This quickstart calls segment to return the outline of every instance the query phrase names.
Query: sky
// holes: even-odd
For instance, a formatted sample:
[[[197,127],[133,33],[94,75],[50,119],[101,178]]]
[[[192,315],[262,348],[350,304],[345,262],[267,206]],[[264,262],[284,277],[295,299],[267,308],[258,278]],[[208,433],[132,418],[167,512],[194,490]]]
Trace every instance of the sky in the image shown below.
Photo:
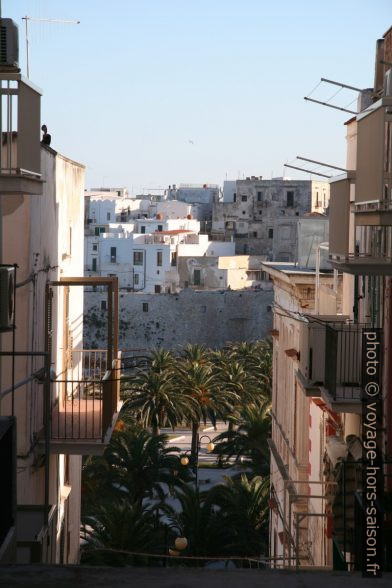
[[[2,16],[14,19],[19,26],[20,62],[22,73],[26,74],[25,17],[45,19],[78,20],[80,25],[29,20],[30,56],[30,79],[43,90],[42,119],[52,136],[52,147],[67,156],[86,165],[86,187],[126,186],[134,195],[181,183],[216,183],[248,176],[310,178],[309,174],[282,168],[298,155],[345,167],[345,121],[352,115],[303,100],[323,77],[360,88],[373,86],[375,41],[392,25],[392,0],[188,0],[2,0]],[[340,88],[322,83],[310,96],[355,110],[357,93],[345,90],[330,98]]]

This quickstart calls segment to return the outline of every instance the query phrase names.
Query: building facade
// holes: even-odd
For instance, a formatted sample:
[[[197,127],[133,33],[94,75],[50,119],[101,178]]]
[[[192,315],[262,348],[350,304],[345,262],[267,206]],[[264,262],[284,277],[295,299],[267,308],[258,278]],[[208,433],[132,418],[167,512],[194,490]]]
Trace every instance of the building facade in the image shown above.
[[[324,182],[279,178],[268,180],[253,176],[244,180],[237,180],[235,192],[227,192],[226,201],[214,203],[211,234],[212,238],[223,239],[233,238],[236,244],[236,254],[265,255],[271,260],[282,261],[295,261],[293,252],[297,249],[297,223],[299,218],[308,213],[314,213],[324,214],[328,208],[329,196],[329,184]],[[232,193],[232,201],[227,200]],[[282,238],[285,242],[282,246]]]
[[[4,52],[0,69],[0,95],[3,108],[0,124],[0,281],[0,450],[7,474],[2,481],[6,506],[0,524],[0,562],[5,563],[78,563],[80,538],[81,469],[82,454],[102,453],[109,440],[117,409],[117,395],[112,374],[113,362],[118,362],[115,311],[107,319],[110,328],[100,364],[92,375],[84,370],[90,351],[83,349],[83,287],[87,281],[83,276],[84,166],[60,154],[40,141],[40,90],[23,77],[15,61],[3,65]],[[99,282],[106,285],[113,310],[115,307],[116,280],[107,278]],[[16,38],[18,28],[10,19],[2,19],[2,35],[4,26],[11,38]],[[3,435],[6,422],[14,430],[11,436]],[[95,378],[106,373],[108,382]]]
[[[363,454],[362,445],[364,370],[366,333],[380,337],[380,401],[384,415],[377,426],[381,439],[380,448],[382,472],[380,494],[386,497],[391,493],[391,366],[390,355],[392,347],[391,311],[392,223],[390,211],[392,172],[391,121],[392,87],[388,81],[392,72],[387,64],[392,60],[392,28],[377,43],[374,88],[359,94],[358,114],[347,122],[347,171],[331,180],[328,252],[333,275],[328,279],[317,273],[307,288],[309,300],[302,300],[302,295],[293,288],[293,279],[271,264],[265,264],[274,282],[274,325],[271,333],[274,338],[274,374],[272,408],[273,420],[271,450],[270,553],[277,566],[319,565],[339,569],[360,570],[365,562],[362,547],[362,520],[367,514],[362,484]],[[391,554],[390,506],[387,499],[380,511],[384,527],[382,543],[384,569],[389,569]]]
[[[140,213],[129,222],[111,223],[110,219],[119,203],[115,200],[90,200],[88,204],[92,222],[85,224],[85,274],[89,276],[105,276],[118,277],[120,287],[129,291],[144,291],[150,293],[177,292],[181,286],[178,268],[179,258],[186,256],[205,256],[234,255],[234,243],[230,242],[209,241],[208,235],[200,233],[200,221],[193,219],[191,213],[179,218],[178,213],[189,210],[189,206],[182,202],[171,201],[157,202],[156,204],[160,211],[152,217]],[[106,223],[95,222],[106,218]]]

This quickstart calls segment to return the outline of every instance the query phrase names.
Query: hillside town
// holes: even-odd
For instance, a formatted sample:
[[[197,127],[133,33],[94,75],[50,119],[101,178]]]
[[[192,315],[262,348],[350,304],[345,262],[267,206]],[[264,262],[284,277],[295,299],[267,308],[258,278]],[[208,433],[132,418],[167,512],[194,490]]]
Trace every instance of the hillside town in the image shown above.
[[[194,585],[202,567],[207,574],[224,574],[225,585],[248,585],[244,568],[256,582],[287,581],[287,585],[310,586],[317,582],[306,573],[322,574],[334,586],[363,577],[391,579],[392,566],[392,58],[392,27],[376,41],[374,80],[371,88],[357,89],[339,82],[322,81],[356,91],[354,110],[343,107],[346,158],[342,166],[299,157],[301,167],[286,163],[283,176],[245,176],[214,183],[172,183],[162,188],[132,191],[120,181],[109,187],[86,187],[87,165],[59,152],[42,118],[43,97],[51,87],[40,90],[20,68],[21,29],[11,18],[1,18],[0,61],[0,453],[4,469],[0,529],[0,586],[72,585],[68,573],[77,567],[86,586],[100,565],[110,587],[111,566],[125,566],[129,585],[139,585],[139,572],[163,575],[161,585]],[[40,570],[53,570],[54,576],[40,577]]]

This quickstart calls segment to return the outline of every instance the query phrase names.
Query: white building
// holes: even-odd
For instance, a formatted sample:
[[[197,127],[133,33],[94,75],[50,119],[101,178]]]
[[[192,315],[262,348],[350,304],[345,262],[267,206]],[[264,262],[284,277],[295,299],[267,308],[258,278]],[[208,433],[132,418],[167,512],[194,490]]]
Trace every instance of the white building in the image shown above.
[[[214,256],[234,254],[234,243],[229,242],[209,241],[208,236],[199,234],[200,223],[192,218],[170,219],[159,218],[163,215],[159,213],[155,219],[137,219],[132,223],[108,224],[101,233],[100,227],[92,227],[90,235],[86,236],[85,251],[85,275],[118,276],[120,288],[149,293],[174,292],[179,290],[178,258],[182,256]]]
[[[194,207],[190,204],[175,200],[158,199],[153,196],[130,198],[120,190],[109,191],[97,191],[85,191],[85,225],[100,225],[104,226],[109,223],[118,222],[129,222],[130,220],[142,218],[155,218],[160,214],[167,218],[177,219],[178,218],[185,218],[194,212]]]

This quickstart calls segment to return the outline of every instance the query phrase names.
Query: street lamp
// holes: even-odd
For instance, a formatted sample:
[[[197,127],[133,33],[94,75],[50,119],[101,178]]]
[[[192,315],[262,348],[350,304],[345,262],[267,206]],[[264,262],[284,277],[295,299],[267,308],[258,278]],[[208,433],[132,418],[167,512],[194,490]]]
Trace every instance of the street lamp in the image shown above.
[[[165,544],[167,549],[168,540],[167,533],[169,528],[175,529],[179,532],[179,536],[175,538],[174,543],[174,547],[175,548],[171,547],[167,550],[170,556],[178,556],[186,549],[188,545],[188,541],[186,537],[182,536],[182,532],[179,526],[172,524],[167,524],[165,527]]]
[[[208,441],[206,448],[207,446],[207,452],[210,453],[214,450],[215,446],[210,437],[206,435],[202,435],[201,437],[198,436],[196,448],[196,455],[195,466],[194,470],[196,481],[196,487],[198,487],[198,467],[199,455],[201,444],[202,439],[206,438]]]
[[[187,452],[184,452],[180,459],[180,462],[182,466],[188,466],[190,461],[188,455],[189,451],[185,451]]]
[[[202,439],[207,438],[208,442],[206,446],[208,453],[210,453],[216,448],[210,437],[206,435],[197,438],[196,449],[196,453],[195,458],[191,461],[193,461],[193,470],[195,477],[196,489],[198,486],[198,467],[199,455],[201,444]],[[181,455],[180,462],[182,466],[187,466],[190,464],[192,456],[188,456],[190,453],[189,449]]]

